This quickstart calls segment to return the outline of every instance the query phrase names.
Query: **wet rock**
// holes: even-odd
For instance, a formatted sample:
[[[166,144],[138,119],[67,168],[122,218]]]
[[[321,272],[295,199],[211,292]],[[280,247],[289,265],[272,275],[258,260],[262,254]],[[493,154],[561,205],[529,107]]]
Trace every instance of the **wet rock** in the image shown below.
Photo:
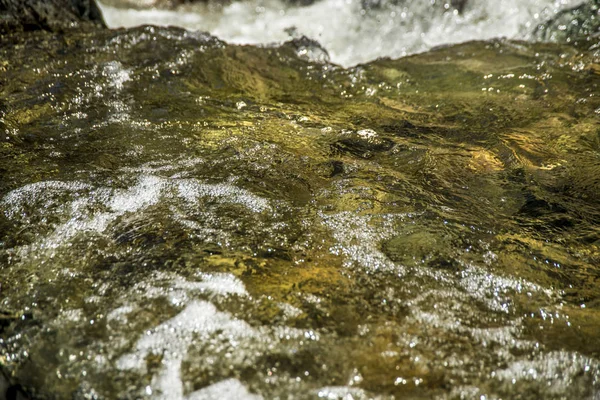
[[[568,211],[563,207],[559,204],[555,204],[549,203],[545,200],[537,197],[532,193],[528,193],[524,196],[525,200],[523,206],[520,208],[519,213],[533,217],[539,217],[545,215],[551,214],[564,213]]]
[[[342,161],[336,160],[329,160],[329,161],[321,163],[315,168],[316,172],[321,176],[329,178],[344,174],[344,165]]]
[[[353,133],[346,134],[343,136],[349,136],[338,140],[334,143],[331,146],[334,152],[346,153],[358,157],[367,159],[373,157],[375,154],[388,151],[394,146],[394,142],[387,138],[378,136],[376,132],[370,129],[366,129]]]
[[[455,10],[460,13],[464,13],[463,12],[467,6],[468,0],[452,0],[448,1],[444,0],[432,0],[431,5],[432,11],[436,11],[441,10],[445,12],[449,10]],[[361,4],[364,10],[372,10],[380,9],[387,6],[403,6],[408,2],[405,0],[361,0]]]
[[[195,4],[208,4],[208,5],[216,8],[224,6],[240,0],[103,0],[102,3],[116,8],[125,9],[129,8],[138,9],[148,9],[152,8],[161,9],[175,9],[181,7],[192,6]],[[292,6],[307,6],[312,4],[319,0],[282,0],[286,3]]]
[[[301,36],[284,43],[281,47],[283,49],[289,48],[294,52],[296,57],[308,61],[318,63],[325,63],[329,62],[329,55],[326,49],[317,41],[309,38],[305,36]],[[293,35],[293,27],[288,29]]]
[[[454,258],[444,253],[449,247],[446,240],[430,232],[424,231],[409,231],[404,234],[395,237],[382,243],[382,251],[392,260],[406,265],[423,264],[434,268],[451,269],[457,269],[457,264]]]
[[[42,30],[53,31],[62,31],[75,28],[87,28],[106,27],[95,0],[0,0],[0,33],[6,33],[22,31]]]
[[[202,3],[206,3],[210,0],[103,0],[102,3],[120,9],[149,9],[153,8],[162,9],[173,9],[186,4]],[[219,0],[214,3],[227,4],[232,2],[228,0]]]
[[[597,43],[600,38],[600,0],[589,0],[580,5],[569,9],[560,11],[556,16],[537,27],[534,32],[534,36],[539,40],[558,42],[566,42],[579,40],[588,41],[592,44]]]

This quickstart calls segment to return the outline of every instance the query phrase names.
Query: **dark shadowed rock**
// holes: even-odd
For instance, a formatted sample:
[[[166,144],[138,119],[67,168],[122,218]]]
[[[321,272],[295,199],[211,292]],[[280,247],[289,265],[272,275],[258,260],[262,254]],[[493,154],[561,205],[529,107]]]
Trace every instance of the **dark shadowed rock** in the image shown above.
[[[104,20],[95,0],[0,0],[0,33],[37,30],[58,31],[76,28],[105,27]]]
[[[449,10],[456,10],[462,14],[468,2],[467,0],[450,0],[450,2],[435,0],[431,1],[432,10],[442,10],[445,12]],[[361,0],[361,4],[364,10],[368,10],[373,9],[379,9],[388,6],[403,6],[411,2],[407,2],[406,0]]]
[[[207,0],[137,0],[106,0],[102,3],[112,7],[124,9],[148,9],[152,8],[163,9],[173,9],[183,5],[195,3],[207,3]],[[230,0],[219,0],[218,3],[230,3]]]
[[[218,5],[226,5],[238,0],[104,0],[103,3],[113,7],[122,8],[149,9],[147,8],[171,9],[195,3],[208,3]],[[402,5],[408,2],[405,0],[362,0],[362,5],[365,10],[382,8],[387,5]],[[438,0],[432,3],[433,9],[450,10],[458,10],[461,14],[467,4],[467,0],[450,0],[448,8],[444,7],[446,3]],[[283,0],[283,2],[291,6],[310,6],[320,0]]]
[[[317,41],[304,36],[285,42],[282,46],[282,49],[289,49],[293,50],[296,56],[307,61],[319,63],[325,63],[329,62],[329,55],[326,49]],[[293,27],[287,29],[288,33],[296,29]]]
[[[139,9],[147,9],[151,8],[164,9],[175,9],[183,6],[195,4],[206,4],[217,7],[228,5],[238,0],[104,0],[103,3],[112,7],[126,9],[130,8]],[[308,6],[318,1],[319,0],[283,0],[283,2],[292,6]]]
[[[597,42],[600,35],[600,0],[590,0],[575,7],[564,10],[560,12],[553,18],[538,26],[534,32],[534,37],[541,41],[564,42],[583,39]]]

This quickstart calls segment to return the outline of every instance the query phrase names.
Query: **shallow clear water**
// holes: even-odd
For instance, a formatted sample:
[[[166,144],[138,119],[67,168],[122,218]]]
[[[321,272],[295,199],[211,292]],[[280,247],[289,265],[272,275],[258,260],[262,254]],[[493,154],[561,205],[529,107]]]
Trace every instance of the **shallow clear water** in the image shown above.
[[[0,359],[3,385],[13,385],[32,398],[297,399],[472,399],[596,399],[600,392],[600,142],[599,56],[597,44],[562,45],[500,40],[466,43],[396,60],[386,59],[347,69],[323,62],[323,50],[309,40],[297,40],[278,47],[235,46],[201,33],[174,28],[138,28],[52,35],[44,32],[4,37],[0,50],[0,184]]]

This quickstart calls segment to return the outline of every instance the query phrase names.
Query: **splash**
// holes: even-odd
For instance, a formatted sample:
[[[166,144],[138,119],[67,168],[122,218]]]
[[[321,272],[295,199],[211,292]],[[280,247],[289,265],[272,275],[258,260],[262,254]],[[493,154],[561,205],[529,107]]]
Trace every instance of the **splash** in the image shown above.
[[[221,7],[210,7],[205,4],[184,7],[174,10],[148,9],[122,9],[106,5],[100,5],[109,27],[128,27],[146,24],[179,26],[192,30],[207,31],[231,43],[242,44],[265,44],[280,43],[304,35],[319,42],[328,52],[333,63],[349,66],[383,57],[396,58],[425,51],[440,45],[501,37],[516,39],[529,39],[533,30],[540,24],[551,18],[564,9],[578,5],[582,1],[570,0],[512,0],[508,1],[474,0],[467,2],[465,7],[455,8],[450,1],[435,0],[401,1],[329,0],[318,1],[306,7],[294,6],[292,2],[276,0],[234,1]]]

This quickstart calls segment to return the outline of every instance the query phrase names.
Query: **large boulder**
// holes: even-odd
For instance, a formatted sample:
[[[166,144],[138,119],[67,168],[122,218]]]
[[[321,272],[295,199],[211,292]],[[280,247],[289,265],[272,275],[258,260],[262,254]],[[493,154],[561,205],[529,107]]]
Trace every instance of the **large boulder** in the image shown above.
[[[100,10],[94,0],[0,0],[0,33],[37,30],[60,31],[76,28],[85,28],[106,27]]]

